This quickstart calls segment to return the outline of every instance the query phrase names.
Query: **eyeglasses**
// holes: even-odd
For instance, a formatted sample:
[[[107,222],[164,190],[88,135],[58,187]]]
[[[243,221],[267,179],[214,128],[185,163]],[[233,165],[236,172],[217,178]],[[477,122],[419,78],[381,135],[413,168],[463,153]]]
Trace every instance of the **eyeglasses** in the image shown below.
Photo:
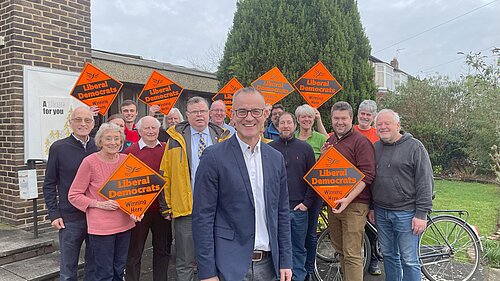
[[[81,123],[83,122],[87,124],[90,124],[94,122],[94,120],[90,118],[72,118],[74,119],[70,119],[75,123]]]
[[[246,118],[249,112],[250,114],[251,112],[252,117],[257,118],[262,116],[263,114],[264,109],[260,108],[257,108],[253,109],[249,109],[251,110],[243,109],[238,109],[233,111],[236,112],[236,116],[239,118]]]
[[[208,110],[198,110],[196,111],[187,111],[187,113],[194,115],[203,115],[208,113]]]
[[[219,113],[223,113],[226,111],[223,109],[213,109],[209,111],[211,111],[212,112]]]

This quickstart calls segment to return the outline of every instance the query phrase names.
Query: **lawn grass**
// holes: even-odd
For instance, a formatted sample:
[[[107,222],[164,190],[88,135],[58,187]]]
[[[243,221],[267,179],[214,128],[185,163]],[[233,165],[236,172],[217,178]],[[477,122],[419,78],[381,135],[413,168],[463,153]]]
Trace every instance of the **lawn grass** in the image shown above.
[[[483,260],[491,267],[500,268],[500,241],[491,240],[487,239],[482,240],[483,246]]]
[[[496,232],[499,220],[500,208],[500,188],[496,185],[444,180],[435,180],[435,198],[433,204],[433,210],[453,209],[457,209],[467,210],[470,214],[468,222],[472,225],[477,226],[481,236],[486,237]]]

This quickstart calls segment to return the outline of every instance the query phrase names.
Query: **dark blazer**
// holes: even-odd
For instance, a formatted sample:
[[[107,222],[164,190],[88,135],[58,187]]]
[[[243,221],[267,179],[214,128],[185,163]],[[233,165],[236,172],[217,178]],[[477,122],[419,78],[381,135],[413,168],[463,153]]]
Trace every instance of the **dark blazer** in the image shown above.
[[[230,139],[221,143],[208,147],[204,152],[196,174],[193,204],[193,237],[198,263],[198,278],[203,279],[220,275],[226,280],[242,280],[250,267],[254,244],[255,234],[255,221],[253,195],[248,173],[241,149],[235,134]],[[262,142],[261,149],[267,224],[274,267],[278,277],[280,269],[292,268],[291,234],[290,230],[288,192],[284,160],[282,154]]]

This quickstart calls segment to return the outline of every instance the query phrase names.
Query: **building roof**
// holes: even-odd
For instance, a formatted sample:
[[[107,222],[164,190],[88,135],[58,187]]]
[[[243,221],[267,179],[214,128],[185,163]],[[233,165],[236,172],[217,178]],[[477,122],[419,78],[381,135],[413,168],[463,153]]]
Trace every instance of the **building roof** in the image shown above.
[[[160,72],[168,78],[179,84],[184,88],[204,92],[217,92],[218,88],[218,81],[215,73],[208,72],[186,67],[158,61],[142,58],[141,56],[116,53],[107,51],[91,49],[92,63],[104,71],[113,75],[113,77],[123,82],[128,82],[132,83],[143,84],[147,81],[153,70]]]

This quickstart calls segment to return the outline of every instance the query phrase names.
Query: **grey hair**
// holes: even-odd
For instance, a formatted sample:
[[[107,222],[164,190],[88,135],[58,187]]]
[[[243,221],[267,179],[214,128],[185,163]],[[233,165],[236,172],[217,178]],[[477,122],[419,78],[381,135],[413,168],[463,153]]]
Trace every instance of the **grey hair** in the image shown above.
[[[353,117],[353,113],[352,106],[348,103],[343,101],[339,101],[334,104],[331,109],[331,113],[332,115],[334,111],[340,111],[347,110],[351,119]]]
[[[234,104],[235,98],[240,95],[243,94],[257,94],[261,96],[264,100],[264,97],[261,92],[252,87],[247,87],[240,89],[235,93],[233,94],[232,99],[233,104]]]
[[[384,113],[391,113],[393,115],[393,119],[395,123],[399,123],[400,122],[400,118],[399,114],[391,109],[382,109],[377,115],[375,118],[375,124],[376,124],[378,116],[379,116]]]
[[[103,123],[99,128],[95,136],[95,142],[96,146],[100,149],[102,149],[101,141],[102,137],[106,132],[110,131],[115,132],[119,132],[120,134],[122,147],[125,141],[125,135],[121,128],[117,125],[112,123]]]
[[[179,117],[180,122],[183,122],[184,120],[184,118],[179,109],[175,107],[172,107],[168,115],[164,115],[162,122],[162,126],[164,130],[167,130],[168,128],[167,121],[167,117],[173,114],[177,113]]]
[[[295,116],[297,119],[301,116],[305,116],[303,115],[315,117],[315,113],[314,108],[307,104],[305,104],[297,107],[295,111]]]
[[[199,96],[193,96],[195,97],[191,97],[187,102],[186,107],[187,109],[187,106],[200,103],[201,102],[205,103],[207,106],[208,109],[210,106],[207,100]]]
[[[371,100],[363,100],[365,101],[361,102],[358,108],[358,112],[362,110],[366,110],[370,112],[373,116],[376,116],[377,114],[377,105],[375,101]]]
[[[151,117],[153,116],[145,116],[140,119],[139,120],[136,124],[136,129],[138,130],[142,128],[143,119],[146,117]],[[161,125],[160,121],[153,117],[156,122],[158,127],[158,129]]]

